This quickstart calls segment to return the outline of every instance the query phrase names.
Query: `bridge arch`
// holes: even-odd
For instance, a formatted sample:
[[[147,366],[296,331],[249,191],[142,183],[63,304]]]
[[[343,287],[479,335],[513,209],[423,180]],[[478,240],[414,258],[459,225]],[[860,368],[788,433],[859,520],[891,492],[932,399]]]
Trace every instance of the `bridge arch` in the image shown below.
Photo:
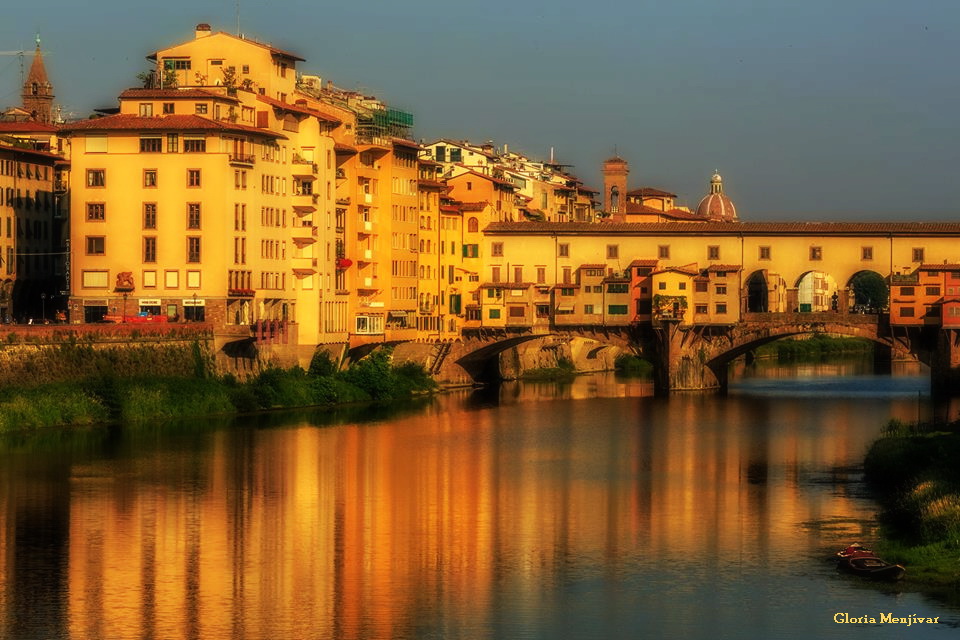
[[[867,313],[877,313],[888,307],[890,288],[885,277],[876,271],[865,269],[852,274],[847,283],[847,288],[850,292],[847,309],[851,311],[861,311]]]
[[[831,274],[818,270],[809,270],[800,275],[794,285],[797,292],[796,310],[801,313],[835,311],[840,308],[839,299],[839,288],[836,280]]]
[[[723,389],[727,386],[727,367],[732,360],[761,346],[780,339],[800,335],[830,334],[867,339],[885,350],[893,350],[896,346],[893,340],[880,334],[875,316],[848,316],[841,320],[831,313],[792,314],[791,320],[784,322],[748,322],[742,327],[734,330],[726,341],[715,341],[705,355],[704,366],[708,368]]]

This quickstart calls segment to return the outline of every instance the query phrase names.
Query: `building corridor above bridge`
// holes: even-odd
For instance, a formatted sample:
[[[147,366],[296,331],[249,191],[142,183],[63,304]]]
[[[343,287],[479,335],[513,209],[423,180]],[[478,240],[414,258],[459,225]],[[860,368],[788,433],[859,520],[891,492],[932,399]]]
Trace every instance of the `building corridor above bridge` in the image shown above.
[[[681,325],[732,324],[741,321],[745,313],[888,313],[892,325],[960,326],[960,223],[616,223],[493,223],[485,229],[484,266],[477,298],[467,308],[466,328],[541,328],[584,325],[625,326],[637,323],[675,322]]]

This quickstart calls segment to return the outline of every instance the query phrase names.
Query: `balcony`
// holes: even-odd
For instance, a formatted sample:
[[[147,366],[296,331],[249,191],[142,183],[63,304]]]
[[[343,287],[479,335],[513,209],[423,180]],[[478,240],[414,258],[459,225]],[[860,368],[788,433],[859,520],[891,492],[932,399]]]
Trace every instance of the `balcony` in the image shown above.
[[[228,159],[230,164],[235,165],[250,167],[254,166],[255,162],[255,155],[251,154],[232,152],[228,154]]]
[[[337,205],[346,206],[350,205],[351,201],[352,200],[348,197],[343,197],[339,198],[336,198],[335,202]]]

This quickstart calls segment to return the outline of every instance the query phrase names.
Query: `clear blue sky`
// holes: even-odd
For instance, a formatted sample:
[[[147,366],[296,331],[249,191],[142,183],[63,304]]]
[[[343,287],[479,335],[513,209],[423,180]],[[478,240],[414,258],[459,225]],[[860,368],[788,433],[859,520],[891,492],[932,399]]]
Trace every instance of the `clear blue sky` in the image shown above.
[[[956,0],[646,0],[554,1],[372,0],[365,1],[241,0],[241,31],[307,58],[303,69],[348,88],[364,90],[415,114],[417,139],[444,137],[504,143],[533,157],[546,158],[551,152],[593,187],[600,188],[599,164],[616,150],[631,163],[630,187],[653,186],[676,192],[681,203],[695,208],[715,168],[721,172],[743,220],[960,220],[955,174],[960,170],[960,72],[960,3]],[[39,31],[58,102],[75,115],[86,116],[94,107],[116,105],[116,95],[150,66],[144,57],[156,49],[192,38],[194,24],[208,21],[215,30],[236,31],[236,0],[80,1],[48,0],[42,3],[17,3],[0,8],[0,50],[32,49],[34,34]],[[14,55],[0,57],[0,107],[19,103],[19,65]]]

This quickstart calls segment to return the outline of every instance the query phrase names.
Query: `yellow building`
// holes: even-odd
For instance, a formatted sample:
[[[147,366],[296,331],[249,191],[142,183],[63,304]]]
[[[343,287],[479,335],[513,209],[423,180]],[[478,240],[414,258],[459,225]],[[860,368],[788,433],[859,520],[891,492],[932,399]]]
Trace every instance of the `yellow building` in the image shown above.
[[[298,76],[299,56],[263,43],[213,30],[201,23],[193,40],[150,54],[158,67],[147,87],[122,93],[119,114],[72,124],[64,128],[75,163],[72,237],[76,255],[71,286],[76,321],[148,315],[151,320],[212,322],[215,327],[266,322],[286,341],[298,344],[413,338],[417,296],[417,144],[405,138],[413,118],[370,97],[324,85],[317,76]]]

